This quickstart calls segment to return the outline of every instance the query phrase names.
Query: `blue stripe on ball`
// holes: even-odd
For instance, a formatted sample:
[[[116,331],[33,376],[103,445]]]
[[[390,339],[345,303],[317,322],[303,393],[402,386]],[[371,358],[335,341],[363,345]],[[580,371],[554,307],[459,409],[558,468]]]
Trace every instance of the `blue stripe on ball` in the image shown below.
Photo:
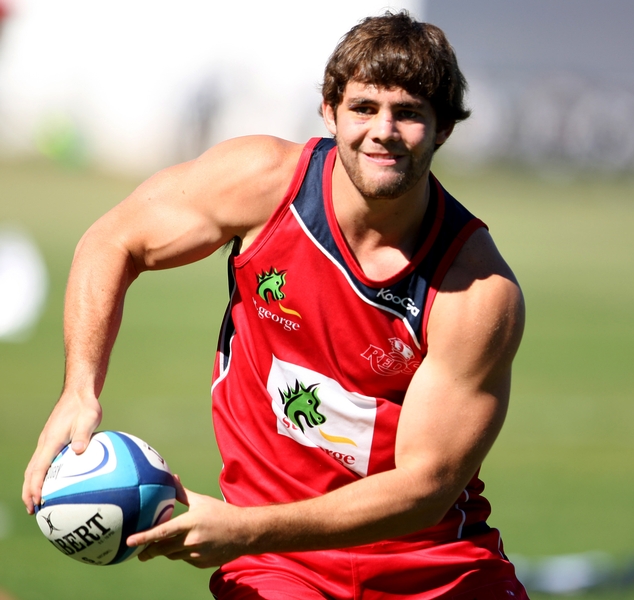
[[[174,488],[161,485],[143,485],[139,487],[140,495],[141,515],[139,521],[139,528],[142,530],[148,529],[158,524],[161,515],[156,515],[156,510],[160,503],[166,500],[174,500],[175,496]]]
[[[122,442],[126,445],[127,449],[132,456],[137,470],[137,475],[139,484],[156,484],[161,485],[174,486],[173,477],[171,473],[155,468],[148,460],[144,453],[135,442],[124,434],[117,434]],[[157,452],[156,455],[162,462],[163,460]]]

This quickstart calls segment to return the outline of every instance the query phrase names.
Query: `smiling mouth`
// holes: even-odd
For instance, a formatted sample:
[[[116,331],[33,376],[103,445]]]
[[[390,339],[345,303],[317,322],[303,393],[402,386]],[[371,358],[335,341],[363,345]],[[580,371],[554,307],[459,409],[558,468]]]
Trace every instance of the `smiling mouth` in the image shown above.
[[[403,158],[403,155],[399,155],[383,153],[365,153],[365,156],[371,161],[377,164],[384,165],[392,165],[399,161],[399,160]]]

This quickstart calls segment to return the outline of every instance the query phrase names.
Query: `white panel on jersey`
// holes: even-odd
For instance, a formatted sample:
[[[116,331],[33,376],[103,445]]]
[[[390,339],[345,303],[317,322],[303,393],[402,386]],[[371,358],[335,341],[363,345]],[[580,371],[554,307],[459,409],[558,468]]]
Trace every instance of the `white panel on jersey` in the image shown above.
[[[367,474],[376,417],[376,399],[346,390],[335,380],[315,371],[277,359],[274,355],[267,383],[267,389],[272,399],[272,408],[277,417],[277,434],[288,436],[303,446],[317,447],[348,468],[362,476]]]

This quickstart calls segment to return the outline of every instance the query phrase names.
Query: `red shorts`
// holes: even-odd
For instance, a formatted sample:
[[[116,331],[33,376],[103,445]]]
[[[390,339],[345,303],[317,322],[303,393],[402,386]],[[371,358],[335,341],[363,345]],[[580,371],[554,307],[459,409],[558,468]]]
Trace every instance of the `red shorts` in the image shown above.
[[[441,598],[451,600],[528,600],[525,590],[516,578],[513,565],[504,557],[498,530],[492,529],[485,533],[466,539],[440,543],[428,540],[412,542],[386,541],[350,549],[251,556],[242,557],[225,565],[213,574],[210,583],[210,590],[218,600],[399,600],[428,600]]]

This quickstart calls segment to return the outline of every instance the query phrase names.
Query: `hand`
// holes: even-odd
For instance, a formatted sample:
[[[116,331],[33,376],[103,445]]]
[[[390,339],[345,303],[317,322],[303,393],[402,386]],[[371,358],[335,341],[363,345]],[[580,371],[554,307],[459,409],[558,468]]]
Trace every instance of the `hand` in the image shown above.
[[[208,568],[221,565],[234,559],[243,554],[232,532],[232,523],[237,523],[243,509],[208,496],[197,494],[183,487],[178,476],[175,476],[177,487],[177,499],[190,508],[187,512],[153,528],[131,536],[127,540],[128,547],[149,544],[138,557],[143,562],[159,556],[164,556],[171,560],[182,560],[198,568]]]
[[[94,396],[80,397],[76,394],[64,393],[53,410],[42,432],[39,437],[37,447],[26,469],[22,493],[22,498],[28,513],[33,515],[35,506],[40,504],[42,487],[46,473],[56,455],[70,442],[73,451],[78,454],[83,453],[87,446],[94,431],[100,424],[102,413],[100,404]]]

